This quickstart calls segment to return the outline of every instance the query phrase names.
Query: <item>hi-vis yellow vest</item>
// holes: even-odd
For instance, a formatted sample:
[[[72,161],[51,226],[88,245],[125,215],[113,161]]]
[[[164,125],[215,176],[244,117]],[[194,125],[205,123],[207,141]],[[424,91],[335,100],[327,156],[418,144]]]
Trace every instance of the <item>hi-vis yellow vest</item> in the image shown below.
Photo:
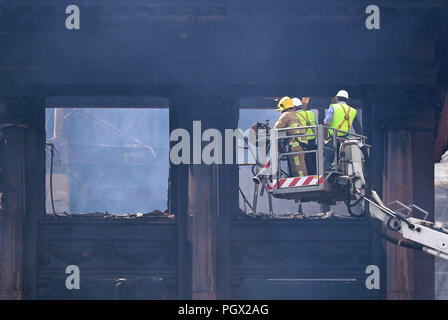
[[[340,131],[350,132],[354,118],[356,118],[357,110],[351,107],[346,104],[342,104],[338,103],[339,104],[333,104],[334,109],[334,113],[332,121],[330,127]],[[338,131],[338,136],[342,136],[347,134]],[[333,136],[333,130],[329,130],[329,136]]]
[[[315,117],[314,113],[310,110],[302,110],[296,113],[296,114],[300,122],[300,126],[315,126],[316,124]],[[307,128],[305,134],[313,134],[307,137],[303,137],[298,140],[303,143],[308,143],[308,139],[309,140],[315,139],[315,132],[314,128]]]

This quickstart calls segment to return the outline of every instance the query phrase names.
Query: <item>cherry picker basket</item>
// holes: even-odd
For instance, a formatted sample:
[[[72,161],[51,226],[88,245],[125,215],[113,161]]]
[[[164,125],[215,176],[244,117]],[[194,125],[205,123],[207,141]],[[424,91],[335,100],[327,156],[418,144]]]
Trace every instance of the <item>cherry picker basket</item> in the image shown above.
[[[359,140],[364,144],[367,137],[360,135],[339,130],[320,125],[311,126],[301,127],[293,130],[299,132],[295,134],[291,134],[291,128],[277,129],[272,129],[270,137],[271,150],[270,151],[270,163],[271,173],[268,179],[267,191],[271,193],[273,197],[284,199],[295,199],[305,202],[309,201],[324,202],[344,200],[345,189],[334,181],[344,173],[343,166],[339,162],[340,154],[339,147],[342,142],[348,140]],[[281,162],[289,157],[302,154],[314,154],[315,165],[316,171],[314,175],[299,176],[287,175],[284,170],[281,170]],[[315,136],[315,150],[290,151],[282,152],[281,145],[293,140],[300,141],[306,140],[310,136]],[[330,168],[324,168],[324,155],[333,155],[333,163]],[[312,129],[313,133],[307,133],[308,129]],[[328,138],[327,131],[330,130],[331,134]]]

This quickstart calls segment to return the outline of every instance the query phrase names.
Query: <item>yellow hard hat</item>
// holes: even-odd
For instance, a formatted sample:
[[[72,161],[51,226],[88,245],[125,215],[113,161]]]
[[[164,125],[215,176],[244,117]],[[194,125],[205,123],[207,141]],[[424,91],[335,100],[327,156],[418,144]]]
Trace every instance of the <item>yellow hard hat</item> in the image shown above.
[[[293,102],[291,98],[287,96],[285,96],[279,101],[277,107],[277,111],[282,112],[285,110],[290,109],[288,108],[293,108],[294,106]]]

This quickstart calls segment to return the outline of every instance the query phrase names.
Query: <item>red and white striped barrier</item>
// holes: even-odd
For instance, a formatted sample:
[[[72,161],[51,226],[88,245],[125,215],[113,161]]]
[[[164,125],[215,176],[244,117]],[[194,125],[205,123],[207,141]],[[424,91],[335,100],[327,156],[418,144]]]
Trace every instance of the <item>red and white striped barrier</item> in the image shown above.
[[[316,185],[323,184],[323,176],[311,175],[313,176],[306,176],[289,178],[279,179],[278,182],[275,180],[267,185],[267,190],[272,190],[275,188],[289,188],[293,187],[312,186]]]

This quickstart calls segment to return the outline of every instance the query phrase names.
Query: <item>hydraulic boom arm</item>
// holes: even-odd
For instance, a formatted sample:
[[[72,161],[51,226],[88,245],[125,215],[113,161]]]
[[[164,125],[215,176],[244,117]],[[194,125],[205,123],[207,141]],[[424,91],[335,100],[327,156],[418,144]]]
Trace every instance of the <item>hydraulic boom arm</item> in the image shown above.
[[[379,233],[387,240],[401,246],[423,251],[432,255],[448,260],[448,230],[426,219],[429,213],[415,205],[407,206],[395,200],[392,204],[398,205],[399,209],[395,211],[384,205],[376,192],[371,190],[363,169],[369,157],[366,144],[365,146],[358,140],[348,140],[341,144],[339,151],[341,162],[344,165],[346,176],[341,177],[347,180],[348,196],[346,203],[351,214],[357,216],[366,215],[366,217],[369,221],[373,218],[380,220],[391,230],[401,233],[405,240],[398,240],[379,230],[375,230]],[[354,205],[350,199],[354,197],[356,199],[355,204],[359,203],[362,209],[363,213],[360,215],[353,214],[351,209]],[[424,219],[418,219],[410,215],[416,211],[424,215]]]

